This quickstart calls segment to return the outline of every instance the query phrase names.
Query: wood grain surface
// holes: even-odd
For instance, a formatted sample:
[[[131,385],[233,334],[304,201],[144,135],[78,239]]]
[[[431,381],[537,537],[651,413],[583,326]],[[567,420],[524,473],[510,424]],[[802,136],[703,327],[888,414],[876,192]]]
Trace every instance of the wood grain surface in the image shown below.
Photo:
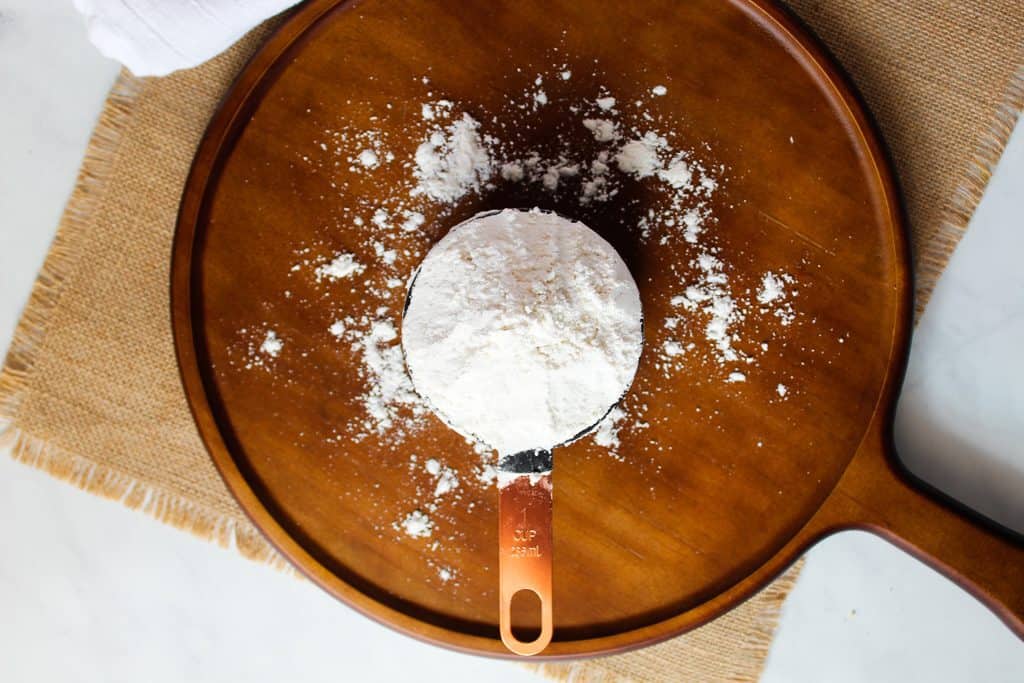
[[[329,192],[327,179],[298,160],[339,116],[385,132],[397,155],[411,156],[419,142],[402,120],[417,113],[426,73],[433,93],[462,102],[479,119],[518,116],[502,107],[506,93],[526,89],[536,72],[564,62],[575,76],[558,87],[587,94],[604,84],[625,102],[641,97],[657,82],[669,87],[659,106],[676,113],[676,133],[687,147],[708,143],[730,177],[713,200],[720,246],[734,257],[734,280],[752,289],[766,270],[788,267],[801,284],[799,303],[804,318],[780,344],[756,320],[743,323],[743,338],[771,340],[771,348],[742,387],[708,379],[712,369],[696,363],[669,379],[646,352],[631,392],[648,402],[650,428],[623,436],[624,464],[607,459],[588,439],[559,450],[554,479],[555,639],[542,656],[567,657],[620,651],[666,638],[711,620],[763,587],[815,541],[841,528],[870,527],[918,554],[978,594],[1017,631],[1024,634],[1024,552],[1019,540],[919,491],[894,466],[887,433],[909,342],[911,295],[908,249],[896,186],[877,135],[840,71],[786,13],[761,0],[447,3],[416,1],[338,3],[322,0],[303,5],[250,63],[210,124],[184,194],[174,252],[171,310],[183,379],[202,437],[230,488],[254,521],[287,557],[328,591],[377,620],[431,642],[479,653],[503,655],[497,629],[497,491],[473,491],[473,510],[452,509],[454,535],[444,560],[459,566],[459,588],[439,584],[422,545],[380,525],[401,515],[414,492],[409,455],[439,453],[453,466],[468,472],[479,458],[465,441],[436,419],[397,446],[385,439],[337,440],[338,426],[361,418],[358,396],[365,388],[357,355],[331,339],[326,329],[339,311],[357,312],[366,306],[352,287],[324,288],[288,275],[301,244],[366,256],[368,281],[375,277],[369,228],[336,220],[348,205],[386,191],[405,168],[349,178],[344,192]],[[464,199],[446,216],[428,215],[424,231],[407,236],[410,253],[423,252],[451,226],[481,210],[537,205],[586,222],[619,250],[640,286],[646,319],[663,319],[678,282],[670,267],[686,258],[678,249],[641,244],[633,230],[654,190],[632,186],[607,206],[587,207],[527,188],[504,185]],[[308,354],[283,357],[272,373],[237,369],[238,332],[270,320]],[[558,126],[565,112],[550,106],[539,111],[521,136],[530,147],[593,146],[588,130]],[[793,391],[787,401],[774,401],[781,376]],[[659,343],[657,326],[648,325],[648,345]],[[403,114],[370,120],[389,106]],[[597,59],[603,74],[588,78]]]

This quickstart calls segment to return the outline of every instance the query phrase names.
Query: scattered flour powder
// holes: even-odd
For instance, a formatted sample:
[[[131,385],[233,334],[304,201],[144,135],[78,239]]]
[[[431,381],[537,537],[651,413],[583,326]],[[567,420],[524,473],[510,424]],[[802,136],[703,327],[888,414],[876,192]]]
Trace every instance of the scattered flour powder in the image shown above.
[[[362,273],[364,269],[362,265],[355,261],[353,255],[346,253],[340,253],[328,263],[322,265],[317,268],[315,272],[316,279],[319,281],[325,279],[333,281]]]
[[[269,330],[260,346],[260,351],[268,356],[275,358],[279,355],[284,345],[282,340],[279,339],[273,330]]]
[[[434,200],[445,202],[453,202],[471,191],[478,190],[494,171],[493,162],[487,147],[488,141],[479,134],[480,124],[467,113],[444,128],[439,127],[431,131],[428,138],[416,150],[414,175],[418,182],[411,192],[413,196],[422,194]]]
[[[667,147],[666,139],[652,132],[647,132],[642,137],[628,142],[623,145],[615,156],[615,160],[620,170],[640,178],[648,177],[655,174],[661,167],[660,153]]]
[[[583,126],[596,149],[544,152],[522,145],[516,130],[477,110],[464,112],[465,104],[427,92],[411,125],[420,137],[414,150],[389,149],[386,131],[348,126],[326,130],[299,159],[318,172],[331,173],[330,187],[347,197],[344,222],[373,233],[372,251],[358,254],[338,253],[315,259],[306,246],[304,260],[290,269],[297,278],[307,265],[316,284],[362,291],[360,312],[329,311],[324,332],[341,345],[346,343],[359,360],[366,388],[358,399],[366,416],[347,427],[347,439],[374,437],[399,443],[430,409],[414,388],[406,366],[399,334],[402,293],[452,206],[504,183],[534,186],[552,195],[576,198],[581,210],[605,211],[628,183],[639,183],[659,190],[638,220],[623,226],[653,250],[672,244],[688,257],[671,268],[678,282],[664,319],[647,323],[654,330],[650,350],[666,374],[695,371],[694,363],[710,363],[710,375],[740,391],[756,371],[756,357],[770,349],[763,337],[751,344],[739,332],[749,317],[776,325],[774,336],[797,322],[797,280],[781,270],[768,271],[758,283],[734,283],[730,256],[718,243],[714,199],[726,171],[705,161],[712,149],[704,144],[698,150],[679,145],[671,123],[652,107],[669,91],[664,85],[650,86],[647,97],[618,98],[606,89],[568,102],[562,85],[574,77],[567,65],[559,65],[549,74],[539,74],[520,95],[508,94],[508,108],[526,121],[539,108],[566,107],[565,126]],[[482,421],[469,438],[481,461],[470,477],[463,477],[436,457],[416,469],[424,479],[420,497],[393,523],[397,532],[437,548],[440,506],[458,501],[464,486],[491,487],[496,479],[492,450],[475,437],[484,437],[497,449],[512,450],[524,446],[479,414],[469,418]],[[591,301],[576,301],[577,316],[541,302],[532,310],[503,311],[534,338],[551,337],[550,356],[518,358],[520,370],[557,366],[563,332],[583,322],[581,310],[598,320],[603,310]],[[579,395],[628,385],[636,362],[622,363],[626,343],[612,350],[579,338],[578,351],[591,354],[600,372],[584,378],[571,364],[549,376],[568,386],[581,382]],[[274,358],[303,350],[284,343],[266,322],[258,333],[240,330],[248,355],[243,367],[272,370]],[[615,407],[600,421],[591,438],[612,457],[622,461],[620,432],[643,428],[635,408]],[[341,172],[371,176],[393,162],[407,170],[407,181],[387,184],[371,201],[348,201]],[[592,424],[618,398],[617,394],[596,406],[573,406],[570,415],[548,415],[526,441],[560,440],[571,422]],[[444,343],[470,345],[469,335],[492,334],[494,343],[513,345],[514,339],[498,334],[500,325],[480,319],[467,329],[429,328],[414,343],[428,350]],[[484,287],[454,293],[451,300],[486,311],[495,290]],[[532,281],[502,281],[502,287],[549,287],[567,272],[532,272]],[[484,348],[470,349],[466,390],[473,389],[473,362],[487,357]],[[515,390],[543,385],[545,380],[522,372]],[[431,564],[443,584],[451,581],[458,571],[447,565]],[[774,392],[785,400],[793,391],[781,382]],[[437,405],[452,420],[458,403]],[[437,357],[433,365],[455,364],[453,358]],[[427,77],[421,78],[425,91],[435,87]],[[484,266],[488,253],[476,250]]]
[[[437,460],[432,458],[426,461],[425,468],[428,473],[435,478],[436,483],[433,494],[435,499],[440,497],[457,488],[459,484],[459,480],[456,471],[442,464]]]
[[[415,510],[407,515],[401,522],[400,526],[406,535],[415,538],[425,538],[431,536],[433,531],[434,525],[430,518],[420,510]]]
[[[618,453],[621,446],[619,435],[620,424],[627,416],[625,411],[619,406],[613,406],[597,426],[593,436],[594,443],[608,450],[610,457],[621,461],[625,458]]]
[[[553,158],[519,145],[506,144],[496,130],[487,133],[487,118],[462,111],[459,101],[432,98],[421,103],[422,139],[409,160],[398,159],[410,172],[409,184],[397,186],[351,219],[356,226],[374,226],[380,238],[373,244],[379,265],[386,268],[384,284],[367,290],[383,302],[406,283],[421,253],[393,248],[387,243],[403,233],[417,238],[426,226],[425,213],[433,207],[450,207],[469,194],[479,194],[497,182],[535,184],[552,194],[577,193],[581,208],[614,200],[625,179],[660,185],[664,202],[652,204],[636,225],[641,242],[654,241],[657,248],[679,239],[691,247],[693,255],[688,272],[679,271],[679,291],[672,299],[673,312],[659,326],[666,332],[656,346],[666,373],[676,372],[696,358],[707,358],[723,368],[720,380],[735,383],[735,372],[746,375],[757,354],[768,350],[765,344],[744,349],[737,329],[755,306],[772,315],[780,326],[792,325],[797,315],[789,291],[795,280],[782,272],[768,272],[755,296],[749,298],[735,288],[729,274],[730,265],[709,231],[716,221],[710,202],[720,183],[716,170],[701,160],[701,154],[673,143],[671,131],[658,131],[647,111],[630,121],[618,99],[604,88],[598,95],[568,106],[598,145],[596,152],[583,154],[569,150]],[[329,334],[358,346],[368,387],[362,399],[368,414],[357,435],[394,432],[399,415],[417,417],[427,410],[408,381],[395,331],[399,306],[387,306],[384,314],[329,324]],[[350,169],[368,173],[395,158],[384,131],[345,129],[327,132],[332,142],[317,146],[354,162]],[[315,269],[316,280],[357,279],[367,268],[351,254],[338,254]],[[509,101],[510,106],[524,111],[559,100],[556,92],[539,87],[547,82],[541,73],[523,93],[523,102]],[[555,83],[570,80],[572,72],[564,67],[550,75]],[[655,98],[667,94],[667,87],[657,84],[649,90]],[[696,325],[702,326],[703,347],[691,335]]]
[[[368,416],[364,424],[366,431],[382,435],[392,428],[401,408],[406,407],[415,415],[422,415],[426,410],[422,400],[415,390],[406,370],[401,346],[397,341],[398,336],[394,326],[389,320],[378,320],[372,324],[368,334],[364,335],[361,341],[364,369],[370,380],[368,389],[362,398]]]

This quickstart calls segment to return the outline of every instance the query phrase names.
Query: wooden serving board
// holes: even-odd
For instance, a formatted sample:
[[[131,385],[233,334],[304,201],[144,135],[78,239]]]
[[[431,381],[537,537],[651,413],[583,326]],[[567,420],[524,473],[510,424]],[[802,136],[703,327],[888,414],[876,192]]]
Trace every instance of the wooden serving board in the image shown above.
[[[705,623],[751,596],[824,535],[852,527],[873,529],[922,557],[978,595],[1020,634],[1024,634],[1024,549],[1019,540],[924,492],[896,466],[888,433],[911,331],[911,271],[897,187],[877,135],[849,84],[821,48],[790,16],[765,0],[645,0],[641,2],[341,2],[313,0],[296,11],[245,69],[209,126],[184,193],[173,257],[172,310],[183,380],[200,432],[217,466],[244,509],[285,556],[333,595],[394,628],[438,644],[483,654],[506,655],[498,636],[496,489],[463,486],[460,504],[448,506],[432,541],[404,538],[391,527],[426,483],[409,465],[411,455],[440,458],[466,474],[480,458],[464,440],[435,418],[400,442],[348,438],[340,427],[361,419],[359,358],[326,331],[336,315],[365,310],[364,296],[353,287],[330,287],[290,273],[304,246],[320,254],[347,250],[369,264],[365,278],[375,278],[370,230],[340,219],[356,202],[388,191],[408,170],[397,165],[349,178],[340,192],[331,171],[301,160],[339,117],[387,132],[390,148],[410,157],[421,140],[406,125],[424,99],[424,75],[433,94],[461,102],[478,117],[517,118],[504,104],[508,93],[522,91],[555,60],[574,73],[551,96],[594,93],[604,85],[624,103],[647,97],[652,84],[668,86],[657,106],[671,113],[680,143],[695,149],[707,142],[729,177],[713,200],[719,246],[734,257],[733,280],[754,288],[765,270],[787,268],[799,280],[801,320],[780,343],[756,320],[743,323],[743,337],[772,343],[741,387],[709,378],[718,369],[700,360],[669,379],[646,351],[633,390],[645,398],[649,429],[624,431],[619,463],[586,439],[558,451],[554,480],[554,640],[542,656],[567,657],[607,653],[649,644]],[[666,318],[678,281],[671,268],[693,257],[681,247],[654,248],[625,227],[641,219],[652,190],[637,186],[605,206],[586,206],[533,189],[500,186],[431,215],[407,244],[413,260],[456,223],[481,210],[537,205],[586,222],[618,248],[640,285],[647,321]],[[588,130],[559,128],[564,111],[552,106],[532,113],[531,145],[592,145]],[[244,368],[239,351],[270,320],[287,345],[272,367]],[[438,581],[439,564],[457,569],[458,581]],[[648,325],[648,347],[660,343],[658,325]],[[777,384],[785,381],[791,394],[778,401]]]

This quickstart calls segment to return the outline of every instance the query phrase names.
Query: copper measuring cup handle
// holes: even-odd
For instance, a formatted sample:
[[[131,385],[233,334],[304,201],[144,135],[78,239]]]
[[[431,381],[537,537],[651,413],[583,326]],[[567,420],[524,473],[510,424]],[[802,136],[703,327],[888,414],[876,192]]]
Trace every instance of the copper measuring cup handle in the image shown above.
[[[552,485],[550,473],[517,475],[499,490],[499,515],[500,633],[502,641],[509,650],[520,655],[533,655],[542,651],[551,641],[553,634],[552,585]],[[512,634],[511,607],[513,596],[521,590],[533,591],[541,602],[541,632],[535,641],[524,643]]]

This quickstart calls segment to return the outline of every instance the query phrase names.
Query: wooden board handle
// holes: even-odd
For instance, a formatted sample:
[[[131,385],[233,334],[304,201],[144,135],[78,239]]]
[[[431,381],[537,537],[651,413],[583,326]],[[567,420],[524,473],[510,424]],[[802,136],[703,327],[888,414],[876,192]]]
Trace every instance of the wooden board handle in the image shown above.
[[[838,513],[845,518],[861,520],[855,525],[874,532],[917,557],[967,590],[993,611],[1019,637],[1024,639],[1024,537],[978,515],[907,472],[896,459],[889,439],[878,439],[876,443],[864,445],[844,475],[837,490],[846,510]]]
[[[499,490],[499,522],[500,632],[503,643],[511,651],[520,655],[533,655],[542,651],[551,641],[553,632],[552,587],[552,487],[550,474],[538,475],[523,474],[518,476]],[[512,632],[511,608],[513,597],[521,590],[533,591],[540,600],[541,612],[541,629],[538,638],[528,643],[518,640]]]

